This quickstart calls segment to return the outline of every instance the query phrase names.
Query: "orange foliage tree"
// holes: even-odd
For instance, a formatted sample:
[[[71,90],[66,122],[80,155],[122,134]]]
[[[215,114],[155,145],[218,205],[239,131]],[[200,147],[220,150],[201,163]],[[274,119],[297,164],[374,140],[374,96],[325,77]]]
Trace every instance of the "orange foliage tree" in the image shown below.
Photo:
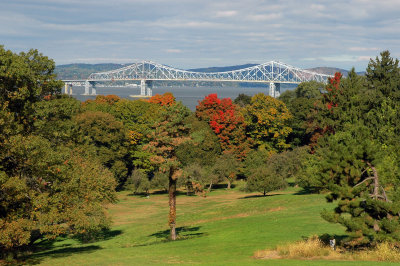
[[[157,94],[148,99],[148,102],[158,104],[162,106],[170,106],[176,104],[176,100],[174,96],[171,92],[167,92],[162,95],[158,94]]]
[[[108,113],[112,113],[113,106],[122,99],[115,95],[105,95],[107,96],[102,95],[98,95],[94,100],[89,99],[82,103],[82,106],[84,110],[96,111],[100,111]]]
[[[152,153],[151,162],[158,167],[160,171],[165,173],[168,175],[169,183],[169,207],[170,207],[168,223],[170,227],[170,236],[172,240],[176,240],[176,191],[177,179],[182,175],[181,164],[176,155],[176,151],[179,146],[190,139],[188,136],[189,132],[189,128],[185,125],[185,121],[190,112],[180,101],[179,103],[169,106],[167,106],[161,114],[159,120],[153,125],[153,131],[148,135],[149,143],[144,146],[144,150]]]
[[[119,101],[120,99],[120,97],[116,95],[105,95],[107,96],[102,95],[98,95],[94,100],[88,99],[90,100],[87,100],[83,103],[84,105],[90,103],[95,102],[93,103],[102,104],[107,104],[111,105]]]

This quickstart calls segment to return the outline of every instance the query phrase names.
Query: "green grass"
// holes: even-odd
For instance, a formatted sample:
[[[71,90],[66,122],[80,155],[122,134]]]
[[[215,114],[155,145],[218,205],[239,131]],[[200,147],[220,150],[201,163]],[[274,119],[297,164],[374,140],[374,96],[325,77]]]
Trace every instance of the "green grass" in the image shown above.
[[[276,247],[276,245],[299,240],[303,237],[325,233],[343,235],[344,231],[340,226],[327,223],[318,215],[323,208],[330,208],[334,206],[325,202],[323,195],[301,194],[298,189],[290,188],[284,192],[265,197],[241,192],[236,189],[230,190],[220,189],[212,192],[207,197],[179,195],[177,199],[177,225],[181,239],[177,241],[167,241],[168,231],[167,221],[168,203],[166,194],[151,195],[149,199],[130,195],[126,192],[119,193],[119,202],[108,209],[114,221],[111,231],[104,240],[86,244],[70,239],[60,239],[28,257],[28,263],[39,263],[45,265],[136,265],[157,264],[161,265],[177,263],[183,264],[226,265],[266,264],[271,265],[376,265],[378,262],[356,262],[282,260],[259,260],[252,258],[255,251],[263,249]]]

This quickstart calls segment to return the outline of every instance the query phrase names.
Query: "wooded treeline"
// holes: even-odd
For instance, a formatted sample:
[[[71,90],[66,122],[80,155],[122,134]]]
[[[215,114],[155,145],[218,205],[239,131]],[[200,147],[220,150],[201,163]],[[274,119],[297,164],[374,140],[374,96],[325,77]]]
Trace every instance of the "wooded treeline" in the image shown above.
[[[328,221],[341,224],[347,228],[349,236],[345,243],[351,246],[370,245],[382,241],[400,242],[399,168],[399,140],[400,70],[397,61],[386,51],[369,63],[365,76],[358,76],[353,69],[345,79],[338,72],[326,85],[314,82],[301,83],[295,91],[286,91],[278,100],[260,93],[252,97],[242,94],[235,99],[221,99],[215,94],[207,95],[192,112],[169,93],[154,96],[147,100],[126,100],[113,95],[100,96],[82,103],[73,98],[60,94],[62,85],[54,75],[54,62],[35,50],[17,54],[0,47],[0,245],[3,256],[10,256],[42,239],[54,239],[61,234],[91,240],[110,226],[110,219],[106,214],[105,205],[116,201],[116,191],[126,189],[136,194],[148,194],[156,189],[168,192],[170,209],[168,223],[171,229],[171,239],[176,239],[176,191],[182,188],[187,194],[205,196],[217,183],[225,183],[228,190],[238,178],[247,181],[244,190],[266,193],[288,186],[288,178],[309,193],[327,193],[327,200],[338,202],[334,212],[324,211],[321,215]]]

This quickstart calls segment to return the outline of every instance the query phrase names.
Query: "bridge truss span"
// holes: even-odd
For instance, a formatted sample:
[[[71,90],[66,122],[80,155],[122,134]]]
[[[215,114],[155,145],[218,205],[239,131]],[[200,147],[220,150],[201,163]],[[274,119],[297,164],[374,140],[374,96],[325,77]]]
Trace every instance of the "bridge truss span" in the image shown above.
[[[183,70],[160,64],[150,61],[143,61],[118,69],[105,72],[93,73],[88,77],[85,87],[85,94],[89,94],[90,86],[94,91],[94,84],[98,82],[115,81],[140,81],[141,93],[142,96],[151,96],[152,92],[151,87],[151,81],[201,81],[224,82],[241,82],[264,83],[269,83],[269,94],[274,97],[279,96],[281,83],[287,83],[298,84],[302,82],[313,81],[326,83],[331,76],[300,69],[277,61],[272,61],[262,64],[236,70],[221,72],[198,72]]]
[[[88,81],[135,80],[166,80],[189,81],[211,81],[222,82],[227,81],[242,82],[283,83],[293,83],[297,84],[302,82],[314,80],[320,82],[325,82],[331,76],[300,69],[280,62],[270,61],[270,62],[242,69],[223,72],[196,72],[177,69],[150,61],[143,61],[123,68],[105,72],[94,73],[89,76]]]

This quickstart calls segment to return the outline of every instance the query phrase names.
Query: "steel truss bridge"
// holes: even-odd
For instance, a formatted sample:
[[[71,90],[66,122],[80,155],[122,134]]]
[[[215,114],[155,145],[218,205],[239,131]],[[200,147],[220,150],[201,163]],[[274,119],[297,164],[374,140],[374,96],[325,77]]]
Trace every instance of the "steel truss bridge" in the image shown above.
[[[240,82],[263,83],[269,84],[269,96],[278,97],[280,93],[280,83],[287,83],[298,84],[302,82],[313,81],[326,83],[331,76],[300,69],[280,62],[272,61],[262,64],[237,70],[222,72],[195,72],[178,69],[150,61],[142,61],[122,68],[106,72],[92,73],[87,80],[65,80],[65,93],[72,94],[72,86],[78,84],[86,86],[84,95],[96,95],[95,84],[101,82],[124,81],[140,81],[140,96],[152,96],[152,81],[200,81],[223,82]]]

